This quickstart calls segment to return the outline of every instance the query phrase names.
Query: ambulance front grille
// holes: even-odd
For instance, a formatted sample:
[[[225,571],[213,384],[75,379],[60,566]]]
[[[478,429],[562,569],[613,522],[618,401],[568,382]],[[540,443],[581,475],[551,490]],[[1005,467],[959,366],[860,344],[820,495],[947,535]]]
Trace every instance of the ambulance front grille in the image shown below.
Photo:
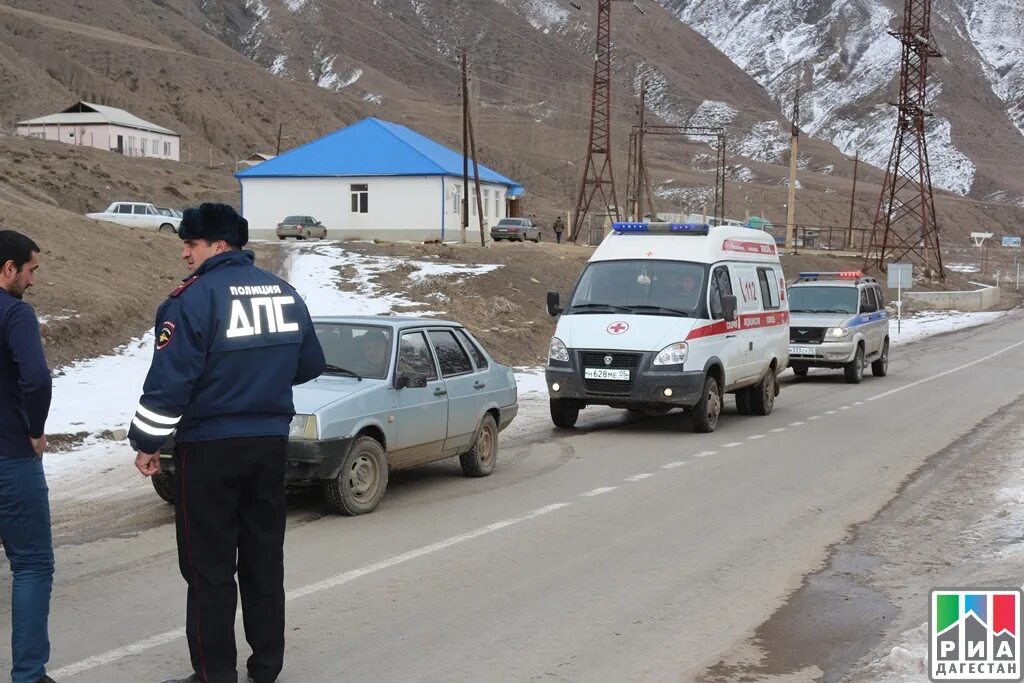
[[[628,381],[606,380],[584,379],[586,394],[597,396],[626,396],[630,394],[632,389],[632,380]]]

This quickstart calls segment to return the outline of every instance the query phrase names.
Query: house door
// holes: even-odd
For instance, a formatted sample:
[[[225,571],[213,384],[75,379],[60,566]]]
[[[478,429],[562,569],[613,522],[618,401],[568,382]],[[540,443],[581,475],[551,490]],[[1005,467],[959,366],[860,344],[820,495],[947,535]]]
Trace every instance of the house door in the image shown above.
[[[124,145],[123,135],[117,135],[117,140],[116,151],[121,154],[123,154],[123,143]]]

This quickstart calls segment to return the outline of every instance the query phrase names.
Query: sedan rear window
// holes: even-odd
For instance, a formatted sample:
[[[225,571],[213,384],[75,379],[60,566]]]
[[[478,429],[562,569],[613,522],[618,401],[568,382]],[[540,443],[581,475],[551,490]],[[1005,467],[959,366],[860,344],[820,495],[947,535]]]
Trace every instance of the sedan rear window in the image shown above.
[[[465,374],[474,371],[469,358],[450,331],[430,331],[429,336],[436,350],[443,377]]]
[[[288,216],[281,222],[288,224],[297,224],[305,222],[303,216]]]

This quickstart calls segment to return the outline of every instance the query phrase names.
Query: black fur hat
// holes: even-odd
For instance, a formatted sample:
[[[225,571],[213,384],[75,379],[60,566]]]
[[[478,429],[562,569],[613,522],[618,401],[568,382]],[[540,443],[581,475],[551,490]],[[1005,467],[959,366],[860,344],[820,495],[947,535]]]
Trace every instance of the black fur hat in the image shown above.
[[[230,205],[218,203],[203,203],[197,208],[189,208],[185,210],[177,234],[182,240],[203,239],[211,242],[219,240],[223,240],[235,247],[242,247],[248,243],[248,222],[235,211]]]

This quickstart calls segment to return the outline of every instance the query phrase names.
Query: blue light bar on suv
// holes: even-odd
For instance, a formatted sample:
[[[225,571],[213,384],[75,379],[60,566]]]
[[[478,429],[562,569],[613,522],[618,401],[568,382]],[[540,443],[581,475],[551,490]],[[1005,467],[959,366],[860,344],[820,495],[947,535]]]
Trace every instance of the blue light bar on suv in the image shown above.
[[[710,226],[706,224],[655,222],[651,223],[641,222],[617,222],[612,225],[614,231],[621,234],[680,234],[704,236],[708,235],[710,231]]]

